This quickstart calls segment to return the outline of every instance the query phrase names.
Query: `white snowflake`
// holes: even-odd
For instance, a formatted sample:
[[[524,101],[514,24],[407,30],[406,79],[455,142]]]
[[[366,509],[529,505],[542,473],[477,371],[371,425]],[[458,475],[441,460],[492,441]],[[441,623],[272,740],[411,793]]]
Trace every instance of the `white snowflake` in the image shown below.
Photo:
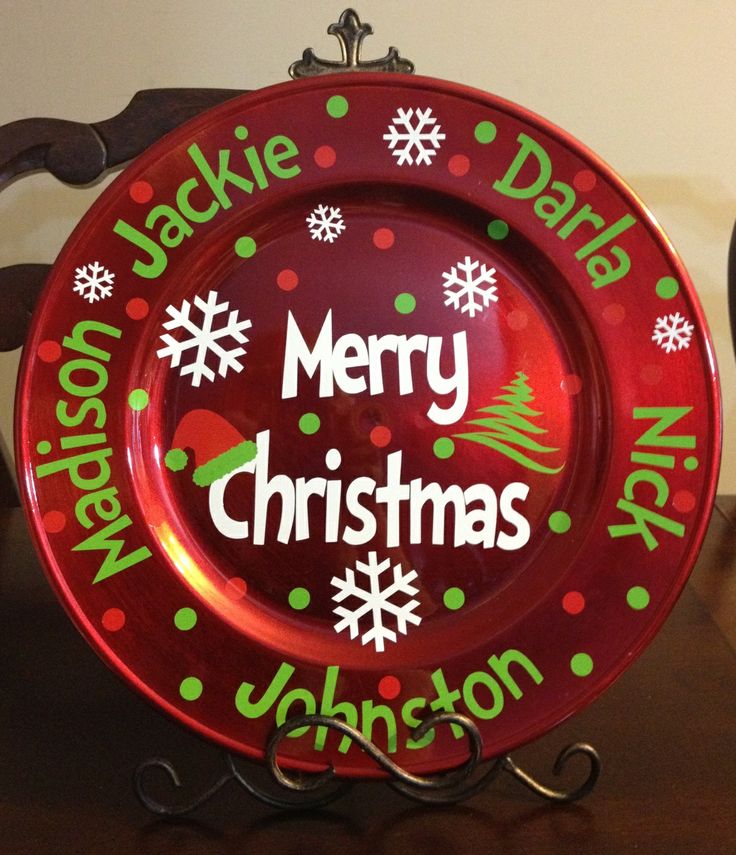
[[[87,265],[76,268],[73,291],[79,294],[90,303],[109,297],[112,293],[115,274],[106,269],[101,263],[95,261]]]
[[[658,318],[652,336],[652,340],[668,353],[688,348],[694,329],[694,325],[678,312],[674,314],[665,315]]]
[[[318,240],[330,243],[334,242],[345,229],[345,224],[339,207],[334,207],[322,204],[320,204],[309,214],[306,220],[312,239]]]
[[[450,271],[442,274],[444,279],[444,292],[447,298],[444,305],[451,305],[457,310],[468,313],[471,318],[478,312],[489,306],[491,302],[498,302],[495,276],[496,270],[465,255],[465,259],[452,266]]]
[[[436,123],[436,118],[432,116],[431,107],[425,110],[409,108],[408,110],[398,108],[397,115],[392,119],[392,123],[388,128],[388,133],[383,135],[383,139],[388,141],[390,150],[400,166],[406,164],[422,164],[431,165],[431,161],[447,135],[441,132],[441,126]],[[416,149],[416,156],[412,155]]]
[[[229,302],[218,303],[218,293],[210,290],[206,301],[198,296],[194,296],[194,305],[202,314],[201,324],[197,325],[190,317],[192,306],[186,299],[178,309],[170,305],[166,310],[171,319],[162,325],[165,330],[183,329],[189,336],[178,340],[168,333],[159,336],[166,346],[157,351],[158,358],[171,357],[171,368],[180,368],[181,377],[191,375],[192,386],[199,386],[202,378],[213,381],[216,373],[207,364],[207,357],[211,352],[218,360],[218,375],[225,376],[229,368],[239,373],[244,367],[237,359],[246,353],[245,349],[239,346],[227,350],[219,341],[228,337],[238,344],[248,343],[248,339],[241,331],[251,327],[251,320],[238,320],[238,310],[230,311],[227,319],[218,316],[229,310]],[[188,351],[193,358],[188,364],[181,365],[183,355]],[[226,322],[215,329],[215,322]]]
[[[360,620],[365,616],[370,622],[370,628],[362,634],[361,639],[363,645],[372,641],[377,652],[384,651],[384,641],[396,642],[397,633],[383,624],[384,613],[392,615],[396,618],[397,631],[406,635],[408,622],[418,626],[422,619],[412,612],[419,604],[418,600],[412,599],[400,606],[390,601],[395,594],[413,596],[419,591],[410,583],[418,577],[414,569],[403,575],[400,563],[393,567],[393,582],[382,589],[380,577],[390,566],[390,558],[378,563],[377,552],[369,552],[367,563],[356,561],[356,570],[368,577],[368,587],[364,588],[357,584],[354,570],[347,568],[345,580],[333,576],[331,584],[339,590],[331,599],[339,603],[352,596],[361,601],[360,605],[351,610],[339,605],[333,612],[342,619],[333,627],[338,633],[348,628],[352,639],[360,633]]]

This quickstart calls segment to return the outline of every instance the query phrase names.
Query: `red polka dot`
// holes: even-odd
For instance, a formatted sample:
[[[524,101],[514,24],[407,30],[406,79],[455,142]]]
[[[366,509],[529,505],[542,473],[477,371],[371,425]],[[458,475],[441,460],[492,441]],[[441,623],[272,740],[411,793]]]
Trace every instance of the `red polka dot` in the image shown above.
[[[376,247],[380,249],[388,249],[392,247],[395,240],[395,236],[392,230],[388,228],[378,228],[373,234],[373,242]]]
[[[42,521],[45,530],[50,533],[57,533],[63,530],[66,524],[66,517],[64,513],[60,511],[52,510],[43,515]]]
[[[384,677],[379,681],[378,690],[380,696],[386,700],[393,700],[400,694],[402,686],[400,680],[393,676],[389,675]]]
[[[126,620],[126,615],[121,609],[113,607],[105,611],[101,618],[101,622],[104,628],[110,632],[116,632],[124,627]]]
[[[585,607],[585,598],[579,591],[570,591],[563,596],[562,603],[563,609],[569,614],[576,615],[582,612]]]
[[[520,331],[526,328],[529,320],[528,315],[525,311],[517,309],[510,311],[506,318],[506,322],[510,329],[516,331]]]
[[[454,176],[461,177],[467,174],[470,168],[470,161],[468,157],[462,154],[458,154],[451,157],[448,162],[448,171]]]
[[[336,152],[331,146],[324,145],[317,148],[314,153],[314,160],[317,165],[322,168],[330,168],[336,163]]]
[[[144,298],[132,298],[126,305],[126,313],[132,320],[140,320],[146,317],[149,312],[149,304]]]
[[[169,518],[163,506],[157,503],[147,503],[146,508],[146,521],[149,526],[153,527],[157,527],[163,524]]]
[[[299,280],[297,273],[293,270],[289,269],[282,269],[277,276],[276,281],[279,288],[284,291],[290,291],[297,287]]]
[[[570,374],[564,377],[560,385],[562,390],[567,394],[571,396],[578,394],[582,388],[582,380],[578,375]]]
[[[696,504],[696,498],[689,490],[679,490],[674,494],[672,503],[676,510],[682,513],[687,513],[693,510]]]
[[[51,363],[57,361],[61,355],[61,347],[58,342],[51,340],[45,340],[38,346],[37,353],[40,360],[46,363]]]
[[[603,309],[602,314],[604,321],[610,325],[615,326],[621,324],[624,320],[626,316],[626,311],[623,305],[617,303],[613,303],[608,305]]]
[[[575,189],[582,192],[586,192],[591,190],[596,186],[597,180],[596,176],[591,170],[580,170],[573,178],[573,185]]]
[[[146,181],[136,181],[129,187],[129,194],[132,200],[138,203],[143,204],[150,201],[153,196],[153,188],[151,184]]]
[[[640,379],[646,384],[652,386],[659,384],[664,379],[664,372],[662,366],[657,364],[647,364],[642,367],[640,371]]]
[[[245,580],[239,577],[234,577],[229,579],[225,587],[225,595],[230,599],[234,601],[242,599],[245,595],[247,591],[247,584]]]
[[[392,434],[389,428],[381,425],[373,427],[370,433],[370,440],[376,447],[381,448],[386,447],[391,442]]]

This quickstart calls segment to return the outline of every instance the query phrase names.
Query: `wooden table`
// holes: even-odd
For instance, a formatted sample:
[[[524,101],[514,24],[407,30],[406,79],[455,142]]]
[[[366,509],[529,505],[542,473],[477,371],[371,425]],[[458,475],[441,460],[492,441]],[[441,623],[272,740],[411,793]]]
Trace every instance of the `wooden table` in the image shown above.
[[[514,754],[515,760],[546,781],[554,784],[551,767],[559,749],[571,741],[584,740],[595,744],[603,760],[603,774],[594,793],[573,806],[547,804],[504,775],[491,788],[462,805],[443,808],[418,807],[379,782],[357,785],[344,797],[321,811],[280,812],[259,804],[231,784],[186,822],[155,819],[135,800],[131,780],[139,761],[157,754],[172,760],[186,783],[216,780],[223,768],[219,751],[185,732],[128,690],[97,658],[78,635],[49,590],[29,541],[20,510],[0,511],[0,851],[5,855],[112,853],[199,855],[203,853],[425,853],[626,853],[630,852],[699,855],[736,852],[736,498],[720,497],[699,563],[673,614],[648,650],[599,701],[536,743]]]

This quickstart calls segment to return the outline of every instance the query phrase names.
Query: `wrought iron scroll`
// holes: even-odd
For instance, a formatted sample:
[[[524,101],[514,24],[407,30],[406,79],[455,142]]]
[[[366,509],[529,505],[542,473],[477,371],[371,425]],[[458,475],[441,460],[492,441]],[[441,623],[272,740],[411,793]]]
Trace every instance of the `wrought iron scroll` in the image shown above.
[[[289,69],[290,76],[295,79],[347,72],[390,72],[410,74],[414,72],[414,63],[401,57],[397,48],[390,47],[387,54],[379,59],[369,60],[361,60],[362,43],[366,36],[373,34],[373,27],[368,23],[361,23],[359,16],[353,9],[348,8],[342,14],[338,22],[330,25],[327,30],[328,34],[335,36],[339,40],[342,57],[341,61],[325,60],[316,56],[313,48],[307,48],[303,53],[302,59],[292,64]]]
[[[567,803],[579,800],[592,791],[600,775],[601,761],[595,749],[584,743],[572,744],[559,753],[552,771],[558,777],[574,756],[583,756],[588,762],[588,775],[576,788],[556,789],[545,785],[519,767],[508,755],[495,758],[481,768],[482,742],[477,726],[466,716],[456,713],[437,713],[427,718],[412,734],[412,738],[420,739],[433,728],[449,724],[460,725],[468,740],[470,756],[461,766],[434,776],[418,776],[403,769],[358,730],[340,719],[319,715],[295,716],[273,732],[266,751],[266,767],[276,790],[262,786],[239,768],[231,755],[225,754],[226,771],[219,779],[189,800],[163,802],[150,793],[151,774],[153,770],[163,771],[176,790],[181,787],[180,777],[171,763],[161,758],[152,758],[141,764],[135,773],[134,785],[137,796],[145,808],[158,816],[175,817],[190,813],[205,804],[230,783],[236,784],[258,800],[277,808],[315,808],[324,806],[345,794],[353,784],[336,779],[332,768],[313,774],[285,771],[277,760],[280,744],[290,733],[308,727],[327,727],[347,737],[365,752],[388,774],[390,785],[404,797],[426,804],[455,804],[477,795],[502,773],[507,773],[540,797],[552,802]]]

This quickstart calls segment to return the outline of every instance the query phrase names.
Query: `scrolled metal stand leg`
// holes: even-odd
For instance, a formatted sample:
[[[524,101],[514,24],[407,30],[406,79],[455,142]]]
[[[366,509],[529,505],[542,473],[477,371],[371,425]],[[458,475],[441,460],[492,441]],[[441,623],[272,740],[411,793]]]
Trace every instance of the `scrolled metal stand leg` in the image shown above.
[[[278,809],[312,809],[322,807],[345,794],[352,784],[344,782],[334,782],[332,787],[327,781],[320,792],[313,795],[308,794],[314,787],[290,787],[291,792],[285,796],[275,794],[257,784],[237,768],[235,758],[225,752],[224,761],[227,770],[216,782],[190,800],[182,803],[175,800],[168,802],[161,801],[150,794],[151,770],[160,769],[165,773],[174,788],[179,789],[182,785],[179,775],[171,762],[161,758],[152,758],[141,763],[134,774],[134,790],[141,804],[150,812],[160,817],[172,819],[188,815],[212,800],[225,786],[232,782],[242,788],[258,801]]]
[[[553,789],[541,783],[519,767],[508,755],[500,759],[503,770],[511,775],[534,793],[547,800],[555,802],[566,803],[577,801],[590,793],[594,788],[599,778],[602,766],[600,758],[596,750],[590,744],[579,742],[570,745],[563,749],[558,756],[553,766],[553,772],[557,777],[561,774],[569,759],[576,755],[583,755],[589,762],[590,767],[587,778],[577,788],[570,790],[563,790]]]
[[[139,765],[134,774],[134,790],[141,804],[150,812],[158,816],[172,818],[182,816],[192,812],[210,800],[227,784],[234,778],[232,773],[225,774],[214,784],[194,799],[183,804],[169,803],[160,802],[147,792],[150,771],[156,769],[162,770],[168,778],[173,787],[178,789],[182,786],[180,777],[171,762],[162,758],[150,758]]]
[[[469,743],[469,758],[458,767],[437,775],[427,776],[416,775],[402,768],[358,730],[342,720],[322,715],[294,716],[275,730],[267,746],[266,763],[272,779],[285,795],[276,795],[257,784],[238,769],[232,755],[225,754],[226,772],[213,784],[193,799],[182,804],[160,802],[148,793],[149,772],[154,769],[163,770],[175,788],[181,787],[179,775],[169,761],[159,758],[149,759],[139,766],[133,779],[137,796],[146,809],[159,816],[173,818],[190,813],[208,802],[228,784],[234,782],[259,801],[280,809],[321,807],[345,794],[353,784],[337,781],[331,766],[320,772],[310,774],[285,770],[279,765],[277,754],[282,741],[295,731],[312,727],[326,727],[347,737],[373,759],[390,777],[390,786],[405,797],[426,804],[453,804],[469,799],[484,789],[502,772],[509,774],[538,796],[552,802],[567,803],[579,800],[592,791],[600,775],[601,761],[595,749],[586,743],[576,743],[565,748],[558,756],[553,767],[553,773],[560,776],[571,757],[583,755],[589,762],[589,775],[578,787],[569,790],[553,789],[543,784],[522,769],[507,755],[492,759],[479,774],[483,743],[476,725],[466,716],[455,713],[437,713],[427,718],[411,735],[417,741],[432,729],[444,725],[457,725],[464,731]]]

